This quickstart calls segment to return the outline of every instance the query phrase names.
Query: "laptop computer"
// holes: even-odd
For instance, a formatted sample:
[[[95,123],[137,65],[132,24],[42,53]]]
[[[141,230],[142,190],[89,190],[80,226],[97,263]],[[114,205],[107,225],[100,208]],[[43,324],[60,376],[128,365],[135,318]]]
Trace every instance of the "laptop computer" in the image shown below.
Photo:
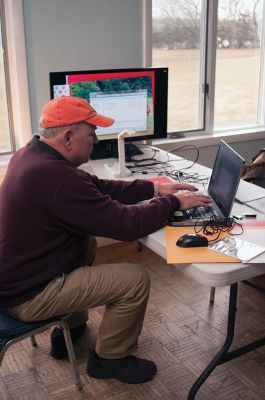
[[[202,225],[204,220],[208,220],[212,217],[228,218],[230,215],[242,173],[245,162],[245,160],[223,140],[221,140],[217,153],[208,188],[207,193],[212,199],[211,207],[197,207],[181,211],[177,211],[169,217],[168,224],[174,226],[189,226]]]

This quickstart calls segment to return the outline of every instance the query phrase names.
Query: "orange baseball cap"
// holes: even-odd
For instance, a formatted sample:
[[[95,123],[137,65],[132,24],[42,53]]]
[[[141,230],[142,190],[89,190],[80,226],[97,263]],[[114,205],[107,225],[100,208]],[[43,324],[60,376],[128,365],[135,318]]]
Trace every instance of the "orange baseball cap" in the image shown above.
[[[84,99],[78,97],[68,96],[62,96],[57,98],[50,101],[44,105],[40,119],[40,126],[43,128],[48,128],[71,125],[80,122],[86,122],[93,125],[101,127],[109,127],[114,123],[114,119],[97,113],[93,107]]]

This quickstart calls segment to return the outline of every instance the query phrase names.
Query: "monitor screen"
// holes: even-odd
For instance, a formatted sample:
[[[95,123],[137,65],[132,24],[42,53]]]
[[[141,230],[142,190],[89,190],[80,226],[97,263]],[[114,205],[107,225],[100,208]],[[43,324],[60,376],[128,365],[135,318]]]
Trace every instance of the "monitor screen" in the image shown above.
[[[119,133],[126,129],[134,131],[138,136],[127,139],[129,141],[138,140],[143,140],[155,138],[162,138],[167,136],[167,104],[168,72],[168,68],[136,68],[134,69],[121,69],[86,71],[76,71],[54,72],[50,72],[50,90],[51,98],[55,98],[62,95],[70,95],[85,98],[93,107],[99,113],[114,118],[115,122],[111,127],[105,128],[98,128],[96,133],[100,142],[108,149],[116,147],[116,140]]]

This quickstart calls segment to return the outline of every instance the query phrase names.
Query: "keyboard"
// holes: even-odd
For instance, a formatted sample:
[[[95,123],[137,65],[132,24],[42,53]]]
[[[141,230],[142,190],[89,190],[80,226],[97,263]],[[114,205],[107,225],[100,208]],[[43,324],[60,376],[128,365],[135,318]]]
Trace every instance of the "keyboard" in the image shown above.
[[[197,208],[193,208],[185,210],[184,213],[187,216],[192,219],[201,219],[208,220],[214,217],[217,217],[217,214],[215,210],[211,207],[195,207]]]

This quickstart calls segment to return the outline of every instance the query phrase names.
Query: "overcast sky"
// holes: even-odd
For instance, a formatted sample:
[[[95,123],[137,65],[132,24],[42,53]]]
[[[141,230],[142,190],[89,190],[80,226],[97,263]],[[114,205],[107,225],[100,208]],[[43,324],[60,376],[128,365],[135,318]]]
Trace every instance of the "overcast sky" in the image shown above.
[[[164,16],[163,8],[169,11],[169,5],[175,6],[176,8],[177,4],[183,2],[183,1],[184,0],[153,0],[153,17],[159,17]],[[219,0],[219,18],[224,18],[227,14],[228,9],[229,11],[229,4],[233,3],[233,0]],[[241,7],[241,11],[243,11],[247,10],[252,11],[254,3],[258,0],[241,0],[240,3]],[[264,0],[260,0],[259,5],[257,9],[257,14],[262,15]],[[193,0],[193,2],[199,6],[201,6],[205,0]]]

